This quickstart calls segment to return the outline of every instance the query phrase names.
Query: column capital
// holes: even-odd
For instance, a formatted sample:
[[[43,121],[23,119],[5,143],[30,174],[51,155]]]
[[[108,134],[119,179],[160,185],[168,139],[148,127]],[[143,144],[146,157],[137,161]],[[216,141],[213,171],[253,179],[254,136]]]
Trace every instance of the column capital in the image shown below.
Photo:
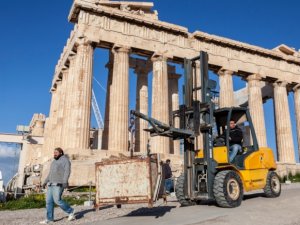
[[[219,69],[219,71],[217,72],[219,76],[228,75],[233,75],[234,71],[221,67],[223,68]]]
[[[278,80],[274,82],[273,85],[275,87],[286,87],[288,83],[285,81]]]
[[[56,88],[62,84],[62,79],[58,80],[56,82],[57,87]]]
[[[164,54],[162,53],[155,53],[151,56],[151,60],[152,62],[161,61],[167,61],[168,57]]]
[[[94,47],[93,44],[94,42],[90,40],[85,37],[79,37],[78,39],[77,37],[76,44],[77,42],[77,47],[81,46],[85,46],[90,45]]]
[[[131,48],[127,46],[119,45],[117,45],[115,44],[112,49],[112,52],[113,54],[118,53],[122,53],[120,52],[126,53],[130,53]]]
[[[59,85],[60,87],[61,81],[62,80],[56,80],[56,81],[50,91],[53,95],[54,92],[55,94]]]
[[[292,88],[293,92],[299,91],[300,89],[300,84],[298,84]]]
[[[72,61],[73,63],[76,58],[76,53],[72,52],[73,53],[69,55],[67,59],[68,59],[69,63],[68,66],[70,69],[70,65]]]
[[[62,75],[64,76],[65,73],[66,75],[69,71],[69,68],[67,66],[65,69],[64,67],[61,71]]]
[[[252,74],[246,77],[247,82],[248,81],[253,81],[254,80],[261,81],[262,78],[260,74]]]
[[[196,68],[200,68],[200,61],[198,60],[194,62],[196,63],[195,64]]]
[[[67,67],[65,70],[64,68],[61,72],[62,76],[62,80],[65,82],[67,75],[68,77],[69,70]]]

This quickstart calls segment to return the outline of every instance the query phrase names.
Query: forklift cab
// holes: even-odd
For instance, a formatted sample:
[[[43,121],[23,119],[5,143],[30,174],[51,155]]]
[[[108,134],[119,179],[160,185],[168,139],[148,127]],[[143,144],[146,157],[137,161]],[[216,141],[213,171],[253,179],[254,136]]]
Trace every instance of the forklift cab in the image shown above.
[[[254,129],[249,112],[247,108],[239,107],[233,107],[229,108],[224,108],[215,110],[214,114],[215,122],[214,147],[226,146],[227,152],[227,159],[229,159],[229,150],[230,146],[229,143],[230,121],[235,121],[237,126],[242,130],[243,134],[242,146],[242,151],[238,153],[232,163],[233,164],[240,168],[243,168],[243,162],[246,156],[255,151],[258,150],[258,145]]]

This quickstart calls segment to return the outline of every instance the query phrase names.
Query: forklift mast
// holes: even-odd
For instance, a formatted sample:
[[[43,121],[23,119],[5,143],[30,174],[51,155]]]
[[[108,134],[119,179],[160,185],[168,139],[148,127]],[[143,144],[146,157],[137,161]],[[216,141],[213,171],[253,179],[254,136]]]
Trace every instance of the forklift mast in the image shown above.
[[[181,129],[188,129],[192,127],[194,133],[193,137],[184,139],[184,156],[185,198],[193,200],[198,198],[205,199],[213,199],[213,183],[216,170],[215,171],[216,164],[213,159],[213,141],[212,130],[214,119],[213,114],[215,106],[214,105],[211,94],[216,85],[215,81],[209,80],[208,69],[208,56],[206,52],[201,51],[199,56],[192,59],[185,59],[184,62],[185,77],[184,96],[184,102],[180,109],[186,111],[180,113]],[[195,149],[195,145],[199,148],[196,144],[196,138],[201,138],[202,135],[203,141],[203,151],[204,157],[200,159],[195,157],[196,152],[200,149]],[[201,103],[193,98],[194,94],[197,90],[201,90]],[[193,87],[195,83],[194,78],[201,80],[201,87]],[[200,73],[197,73],[195,64],[198,59],[200,62]],[[200,77],[196,77],[196,74],[200,74]],[[194,126],[190,126],[191,122]]]

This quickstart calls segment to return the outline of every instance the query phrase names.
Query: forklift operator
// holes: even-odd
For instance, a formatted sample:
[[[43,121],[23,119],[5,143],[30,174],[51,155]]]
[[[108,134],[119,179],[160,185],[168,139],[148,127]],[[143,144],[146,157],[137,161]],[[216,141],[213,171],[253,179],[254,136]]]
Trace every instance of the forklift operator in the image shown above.
[[[229,158],[231,163],[239,151],[240,152],[242,149],[242,144],[243,134],[241,129],[237,126],[235,121],[234,120],[230,120],[230,124],[229,139]]]
[[[237,126],[235,121],[231,119],[230,122],[229,127],[230,125],[229,136],[229,160],[231,163],[237,154],[239,152],[242,150],[242,146],[243,134],[241,129]],[[221,138],[225,140],[226,140],[226,129],[223,134],[219,137]]]

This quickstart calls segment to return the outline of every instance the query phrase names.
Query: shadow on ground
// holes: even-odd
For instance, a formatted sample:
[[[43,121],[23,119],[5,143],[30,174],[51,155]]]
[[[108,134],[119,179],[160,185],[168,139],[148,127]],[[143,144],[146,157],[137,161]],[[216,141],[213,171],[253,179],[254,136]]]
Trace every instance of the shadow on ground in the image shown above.
[[[247,200],[255,198],[263,197],[264,199],[265,195],[264,193],[253,193],[255,194],[250,194],[244,195],[243,201],[244,199],[244,201]]]
[[[167,213],[169,212],[174,208],[176,208],[176,206],[160,206],[158,207],[152,208],[148,208],[146,207],[140,208],[129,213],[130,214],[125,215],[125,217],[138,216],[155,216],[153,217],[158,218],[163,216]]]

